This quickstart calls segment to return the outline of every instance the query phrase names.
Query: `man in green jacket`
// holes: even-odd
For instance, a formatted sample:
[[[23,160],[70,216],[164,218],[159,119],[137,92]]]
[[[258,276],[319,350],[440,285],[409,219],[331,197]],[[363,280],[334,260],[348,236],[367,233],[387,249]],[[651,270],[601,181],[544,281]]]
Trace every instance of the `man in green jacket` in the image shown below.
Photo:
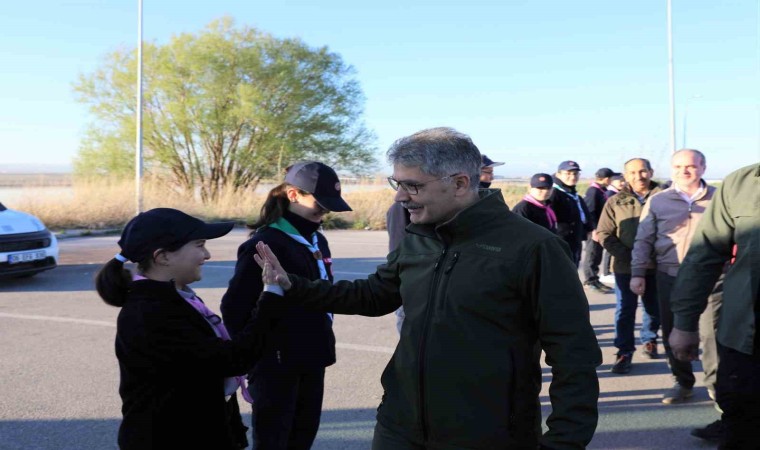
[[[411,221],[403,242],[367,280],[341,281],[331,285],[284,274],[277,266],[276,257],[263,247],[259,250],[281,275],[277,279],[289,298],[309,307],[342,314],[379,316],[391,313],[403,303],[406,316],[399,343],[381,378],[384,391],[377,418],[372,450],[483,449],[583,449],[590,442],[597,424],[598,381],[595,369],[601,362],[601,353],[589,319],[589,306],[567,246],[557,235],[509,212],[499,190],[478,190],[481,155],[469,137],[449,128],[434,128],[397,140],[387,152],[395,171],[388,181],[397,192],[395,200],[409,210]],[[549,392],[553,410],[546,422],[549,430],[541,437],[539,396],[542,378],[540,363],[541,348],[553,373]]]
[[[757,330],[760,319],[760,164],[754,164],[731,173],[725,178],[703,216],[679,271],[673,289],[671,304],[674,315],[674,327],[670,337],[670,344],[675,357],[685,361],[697,360],[699,340],[698,325],[700,314],[705,310],[708,298],[726,263],[736,256],[725,276],[723,303],[717,329],[718,352],[720,356],[717,385],[717,402],[723,411],[722,420],[724,431],[720,449],[760,449],[757,431],[760,427],[760,334]]]
[[[660,190],[652,178],[654,172],[649,161],[643,158],[632,158],[624,164],[624,174],[627,184],[621,191],[610,198],[604,206],[596,231],[599,242],[612,256],[614,274],[616,285],[615,337],[614,344],[617,349],[616,360],[610,369],[612,373],[623,374],[630,372],[635,345],[634,335],[635,317],[639,296],[644,307],[640,337],[644,354],[650,358],[657,358],[657,333],[660,325],[654,268],[653,263],[645,272],[645,277],[650,288],[643,292],[634,292],[630,290],[632,252],[640,218],[644,205],[650,197]]]

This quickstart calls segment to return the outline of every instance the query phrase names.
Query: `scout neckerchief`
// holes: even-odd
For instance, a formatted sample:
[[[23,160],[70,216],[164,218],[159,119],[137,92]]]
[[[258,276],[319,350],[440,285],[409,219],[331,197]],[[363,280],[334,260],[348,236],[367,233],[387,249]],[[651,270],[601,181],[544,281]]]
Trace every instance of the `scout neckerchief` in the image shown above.
[[[312,241],[311,243],[304,238],[293,225],[284,218],[281,217],[276,221],[268,226],[277,229],[281,231],[297,242],[307,247],[312,253],[317,263],[320,273],[320,278],[324,280],[329,280],[329,279],[326,267],[324,263],[323,256],[318,246],[318,237],[316,231],[311,234]],[[332,313],[326,313],[332,322],[333,318]]]
[[[558,184],[554,183],[554,187],[574,199],[577,205],[582,223],[586,224],[586,217],[583,209],[581,204],[581,200],[577,192],[570,192]]]
[[[606,199],[610,197],[610,194],[607,189],[604,188],[600,186],[597,182],[593,182],[590,186],[590,187],[598,189],[604,196],[605,198]]]
[[[232,340],[221,318],[206,306],[190,287],[185,287],[185,290],[181,289],[177,289],[177,291],[183,299],[199,313],[200,313],[209,324],[217,336],[222,339],[227,341]],[[224,386],[226,396],[234,395],[239,386],[244,399],[249,403],[253,403],[252,397],[248,391],[246,378],[242,376],[225,377]],[[140,274],[134,273],[132,277],[133,281],[148,279]]]
[[[544,204],[537,200],[529,194],[526,194],[523,198],[523,200],[536,206],[544,210],[546,214],[548,223],[549,223],[549,228],[553,230],[555,227],[557,222],[556,215],[553,210],[548,204]]]

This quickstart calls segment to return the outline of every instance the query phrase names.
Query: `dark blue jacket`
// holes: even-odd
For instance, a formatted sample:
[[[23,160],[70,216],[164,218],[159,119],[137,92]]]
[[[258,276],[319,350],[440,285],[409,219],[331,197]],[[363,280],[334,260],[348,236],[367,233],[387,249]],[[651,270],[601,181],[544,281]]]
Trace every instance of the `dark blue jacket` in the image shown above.
[[[238,258],[234,275],[230,281],[228,289],[221,302],[221,310],[224,322],[232,336],[236,335],[242,328],[263,288],[260,268],[253,258],[256,251],[254,246],[260,241],[265,242],[277,256],[285,271],[313,280],[321,279],[316,259],[307,247],[297,242],[277,228],[263,227],[238,248]],[[253,370],[264,370],[268,367],[277,367],[292,371],[309,371],[326,367],[335,363],[335,339],[330,318],[323,312],[309,311],[299,306],[294,306],[277,324],[267,338],[267,342],[263,355]],[[333,279],[331,267],[331,254],[326,240],[321,233],[317,233],[319,246],[331,283]]]

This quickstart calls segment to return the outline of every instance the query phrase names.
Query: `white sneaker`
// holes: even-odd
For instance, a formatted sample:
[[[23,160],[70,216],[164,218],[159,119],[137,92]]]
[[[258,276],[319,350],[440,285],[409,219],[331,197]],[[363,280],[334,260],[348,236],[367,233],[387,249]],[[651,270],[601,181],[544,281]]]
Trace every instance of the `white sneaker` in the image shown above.
[[[609,285],[615,285],[615,279],[613,274],[608,275],[600,276],[599,279],[602,282]]]

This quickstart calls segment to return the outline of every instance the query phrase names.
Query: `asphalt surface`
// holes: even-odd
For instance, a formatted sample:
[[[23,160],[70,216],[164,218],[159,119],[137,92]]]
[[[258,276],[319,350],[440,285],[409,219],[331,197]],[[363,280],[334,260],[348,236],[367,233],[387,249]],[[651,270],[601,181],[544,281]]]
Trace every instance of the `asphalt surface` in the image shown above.
[[[117,252],[116,236],[104,236],[62,239],[60,267],[31,278],[0,281],[0,449],[102,450],[114,448],[120,417],[117,364],[113,349],[117,309],[104,304],[93,290],[92,279],[99,266]],[[601,388],[599,426],[589,449],[695,449],[715,447],[690,436],[688,430],[719,418],[701,383],[700,366],[693,400],[683,405],[662,405],[662,392],[672,384],[665,359],[647,360],[637,352],[631,374],[621,376],[608,373],[614,356],[614,295],[588,293],[592,319],[604,356],[604,364],[598,368]],[[364,450],[370,447],[375,410],[381,398],[380,375],[397,342],[394,315],[377,318],[338,316],[335,321],[338,363],[327,369],[325,399],[320,430],[313,450]],[[385,259],[387,244],[386,232],[335,231],[326,233],[334,256],[334,271],[339,279],[363,278]],[[204,266],[204,279],[193,286],[215,312],[233,270],[237,246],[246,239],[246,230],[236,229],[229,236],[208,243],[213,258]],[[546,367],[542,397],[545,419],[551,411],[547,388],[552,376]]]

